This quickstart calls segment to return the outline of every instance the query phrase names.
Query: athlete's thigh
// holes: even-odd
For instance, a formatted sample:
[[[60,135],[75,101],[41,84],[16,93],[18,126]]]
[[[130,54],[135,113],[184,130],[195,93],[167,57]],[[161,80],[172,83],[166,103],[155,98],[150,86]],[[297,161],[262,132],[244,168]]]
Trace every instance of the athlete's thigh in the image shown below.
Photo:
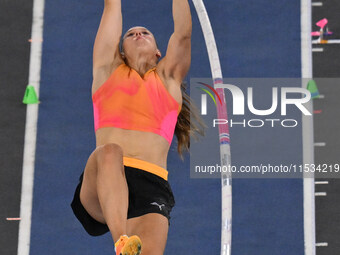
[[[160,214],[156,213],[150,213],[139,217],[128,219],[127,224],[127,232],[128,236],[135,235],[139,236],[142,242],[142,255],[163,255],[166,244],[168,232],[169,225],[168,224],[168,219],[164,216]]]
[[[97,172],[97,165],[94,151],[90,156],[85,167],[84,173],[83,180],[80,192],[80,200],[82,204],[88,213],[96,220],[102,223],[106,223],[102,213],[98,197],[96,184]]]

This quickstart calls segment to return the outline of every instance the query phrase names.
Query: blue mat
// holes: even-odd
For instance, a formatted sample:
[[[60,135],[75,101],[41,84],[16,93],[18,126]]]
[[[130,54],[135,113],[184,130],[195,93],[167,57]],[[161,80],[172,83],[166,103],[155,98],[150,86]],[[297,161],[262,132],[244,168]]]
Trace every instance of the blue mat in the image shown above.
[[[73,215],[69,205],[79,176],[85,165],[87,158],[95,147],[91,93],[92,71],[92,47],[101,16],[103,5],[102,1],[89,1],[46,0],[45,9],[44,36],[38,130],[31,241],[31,254],[38,255],[113,254],[113,243],[109,234],[94,238],[87,235]],[[224,77],[301,77],[300,36],[300,1],[258,1],[253,3],[243,0],[237,1],[205,1],[215,34]],[[302,180],[265,179],[238,179],[233,181],[233,255],[256,254],[261,255],[303,255],[303,191]],[[220,180],[190,179],[188,158],[182,163],[177,155],[174,140],[168,158],[169,179],[176,198],[176,206],[173,211],[167,246],[165,254],[184,254],[188,246],[191,254],[219,254],[220,246],[221,207]],[[272,138],[263,131],[255,138],[253,132],[231,129],[232,162],[246,164],[255,158],[279,164],[284,160],[301,163],[302,159],[301,127]],[[124,31],[135,25],[147,26],[155,35],[163,55],[172,31],[171,1],[146,1],[123,1],[123,15]],[[211,73],[203,37],[196,13],[191,5],[193,16],[192,65],[188,77],[209,77]],[[257,149],[261,141],[261,150]]]

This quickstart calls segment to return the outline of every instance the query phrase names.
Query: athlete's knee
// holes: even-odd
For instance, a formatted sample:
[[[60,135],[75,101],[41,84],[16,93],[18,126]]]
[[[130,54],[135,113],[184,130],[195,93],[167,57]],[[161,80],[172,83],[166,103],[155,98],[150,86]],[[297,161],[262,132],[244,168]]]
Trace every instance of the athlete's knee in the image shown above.
[[[107,144],[97,147],[96,152],[96,156],[98,161],[102,163],[110,163],[119,160],[121,160],[123,156],[123,152],[122,148],[118,145],[113,143],[108,143],[110,144]]]

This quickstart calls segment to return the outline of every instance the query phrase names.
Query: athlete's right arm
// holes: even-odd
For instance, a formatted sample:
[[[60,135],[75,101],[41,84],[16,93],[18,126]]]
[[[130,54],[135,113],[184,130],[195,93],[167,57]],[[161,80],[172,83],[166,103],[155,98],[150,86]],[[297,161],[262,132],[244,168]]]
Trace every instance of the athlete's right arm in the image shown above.
[[[94,78],[96,72],[108,71],[112,70],[112,68],[117,62],[122,61],[119,49],[119,44],[122,32],[122,21],[121,4],[121,0],[104,0],[104,9],[98,31],[95,40],[93,51],[93,70]]]

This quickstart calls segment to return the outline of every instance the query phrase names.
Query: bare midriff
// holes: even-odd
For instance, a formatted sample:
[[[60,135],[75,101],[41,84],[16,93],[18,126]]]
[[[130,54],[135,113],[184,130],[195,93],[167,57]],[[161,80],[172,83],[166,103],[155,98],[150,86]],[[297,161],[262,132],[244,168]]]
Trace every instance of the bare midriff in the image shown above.
[[[166,139],[159,135],[149,132],[130,130],[120,128],[108,127],[97,129],[96,134],[96,145],[97,147],[105,144],[112,143],[119,145],[122,148],[124,157],[129,157],[138,159],[146,161],[157,165],[167,170],[167,156],[170,146]]]

